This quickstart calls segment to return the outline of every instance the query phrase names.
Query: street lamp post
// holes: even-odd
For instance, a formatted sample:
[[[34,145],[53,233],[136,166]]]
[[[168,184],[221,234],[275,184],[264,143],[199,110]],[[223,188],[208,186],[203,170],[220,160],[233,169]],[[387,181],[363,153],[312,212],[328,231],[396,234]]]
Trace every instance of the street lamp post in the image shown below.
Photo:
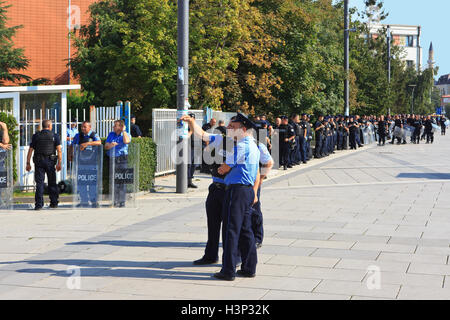
[[[178,0],[178,38],[177,42],[178,58],[177,94],[177,120],[182,116],[187,114],[188,106],[188,95],[189,89],[188,84],[189,40],[189,0]],[[187,166],[188,142],[186,124],[179,124],[177,135],[178,135],[178,142],[177,146],[178,156],[176,168],[176,192],[183,194],[187,193]]]
[[[350,33],[349,26],[349,0],[344,0],[344,56],[345,79],[344,90],[345,112],[345,116],[349,116],[349,31]]]
[[[415,89],[417,85],[410,85],[408,86],[412,88],[411,104],[411,115],[414,114],[414,95]]]

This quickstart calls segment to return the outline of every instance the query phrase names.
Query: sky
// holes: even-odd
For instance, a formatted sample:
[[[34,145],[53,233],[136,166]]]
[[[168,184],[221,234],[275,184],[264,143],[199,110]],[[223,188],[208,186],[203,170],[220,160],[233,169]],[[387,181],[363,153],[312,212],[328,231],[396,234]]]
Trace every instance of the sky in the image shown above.
[[[450,0],[384,0],[384,10],[390,14],[382,23],[389,24],[420,25],[422,29],[421,45],[423,48],[423,59],[422,64],[427,66],[429,46],[433,41],[434,53],[434,59],[439,69],[438,76],[450,74],[450,36],[448,26],[448,19],[450,11]],[[364,4],[364,0],[349,0],[350,7],[356,7],[361,10],[365,8]]]

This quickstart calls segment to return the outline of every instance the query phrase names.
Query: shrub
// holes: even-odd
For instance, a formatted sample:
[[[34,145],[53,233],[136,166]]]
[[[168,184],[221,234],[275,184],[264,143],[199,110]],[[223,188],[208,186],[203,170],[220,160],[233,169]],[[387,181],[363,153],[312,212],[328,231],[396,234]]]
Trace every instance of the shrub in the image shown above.
[[[16,156],[18,145],[18,140],[19,132],[17,129],[18,124],[14,116],[6,114],[7,113],[0,112],[0,122],[4,122],[7,126],[10,139],[10,143],[13,147],[13,175],[14,181],[17,181],[18,177],[16,161]]]
[[[155,174],[156,166],[156,145],[151,138],[144,137],[139,139],[137,138],[133,138],[131,144],[140,144],[139,174],[139,191],[148,191],[152,188]],[[106,151],[104,152],[103,167],[103,193],[109,193],[109,159],[106,155]],[[102,139],[102,143],[104,143],[106,139]]]

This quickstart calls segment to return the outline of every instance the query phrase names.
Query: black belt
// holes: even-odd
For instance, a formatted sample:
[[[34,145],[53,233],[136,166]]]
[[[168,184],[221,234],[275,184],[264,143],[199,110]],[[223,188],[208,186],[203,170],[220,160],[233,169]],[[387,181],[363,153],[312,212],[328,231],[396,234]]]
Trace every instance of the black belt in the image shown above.
[[[213,182],[213,186],[214,184],[217,188],[225,190],[226,188],[226,184],[221,183],[217,182]]]
[[[232,188],[233,187],[246,187],[250,188],[254,187],[252,185],[236,184],[231,184],[226,186],[226,190],[228,190]]]

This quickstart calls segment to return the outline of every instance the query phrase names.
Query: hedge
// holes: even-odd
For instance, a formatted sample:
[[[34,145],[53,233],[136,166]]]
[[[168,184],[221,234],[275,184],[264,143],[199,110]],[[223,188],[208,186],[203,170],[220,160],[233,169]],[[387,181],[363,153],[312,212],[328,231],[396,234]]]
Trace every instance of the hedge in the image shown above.
[[[14,181],[17,181],[18,177],[16,161],[16,153],[18,146],[18,142],[19,132],[17,129],[18,124],[14,116],[13,115],[9,115],[3,112],[0,112],[0,122],[4,122],[7,126],[10,139],[10,143],[13,147],[13,177]]]
[[[131,144],[140,144],[139,175],[139,191],[148,191],[152,188],[155,174],[156,166],[156,145],[151,138],[144,137],[140,138],[133,138]],[[109,193],[109,157],[106,156],[106,151],[104,152],[103,167],[103,193]],[[106,139],[102,139],[102,143],[104,144]]]

